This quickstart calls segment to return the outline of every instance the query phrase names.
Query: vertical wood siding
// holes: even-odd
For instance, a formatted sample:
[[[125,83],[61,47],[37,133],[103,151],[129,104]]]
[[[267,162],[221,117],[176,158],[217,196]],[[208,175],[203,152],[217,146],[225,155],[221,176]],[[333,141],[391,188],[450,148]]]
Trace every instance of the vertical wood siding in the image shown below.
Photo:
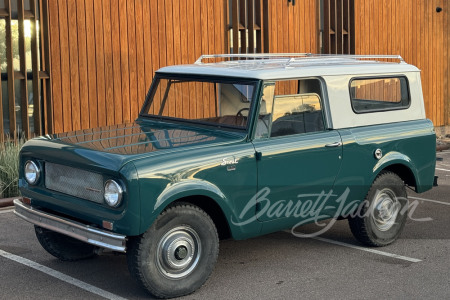
[[[151,82],[155,70],[167,65],[192,63],[202,54],[221,53],[226,52],[225,19],[227,6],[223,1],[209,0],[55,0],[49,2],[50,40],[52,78],[54,132],[60,132],[128,122],[134,120],[137,116]],[[177,107],[193,114],[204,109],[215,110],[209,103],[197,103],[197,107],[186,103],[177,103]],[[202,91],[207,94],[214,91]]]
[[[353,6],[354,0],[323,0],[323,19],[324,24],[323,39],[323,53],[330,54],[354,54],[354,10]]]
[[[48,38],[49,34],[48,12],[48,0],[5,0],[1,1],[0,18],[4,21],[5,47],[5,61],[1,62],[7,66],[2,75],[7,75],[7,98],[0,97],[0,142],[4,140],[5,136],[14,139],[21,137],[29,138],[52,131],[51,112],[50,61]],[[31,63],[27,58],[31,53]],[[17,59],[18,66],[14,67]]]
[[[292,2],[275,0],[268,0],[268,24],[269,52],[274,53],[319,53],[319,12],[318,1],[314,0],[309,0],[295,1],[295,5],[292,5]]]
[[[233,34],[229,34],[230,41],[229,46],[233,45],[232,50],[233,54],[246,53],[259,53],[268,52],[268,40],[265,39],[268,19],[268,0],[228,0],[230,11],[227,12],[227,17],[230,31],[231,29]],[[279,2],[279,5],[283,5],[286,3]]]
[[[266,30],[268,31],[268,47],[270,53],[320,53],[319,42],[319,12],[318,1],[312,0],[295,1],[295,5],[288,1],[268,0],[268,26]],[[284,81],[277,83],[276,94],[297,94],[297,81]]]
[[[427,117],[431,119],[435,126],[450,125],[449,99],[450,95],[448,74],[450,66],[449,58],[450,44],[449,37],[450,23],[449,16],[450,2],[445,0],[399,0],[395,1],[385,0],[355,0],[355,54],[400,54],[406,62],[417,66],[421,71],[422,84]],[[437,13],[436,7],[441,7],[443,12]]]
[[[53,100],[43,111],[53,115],[53,123],[48,124],[49,131],[59,132],[121,123],[135,119],[152,79],[155,70],[166,65],[193,62],[202,54],[229,52],[227,21],[230,14],[227,0],[49,0],[49,32],[51,43],[49,50],[52,77],[50,93]],[[354,0],[355,54],[401,54],[407,62],[420,67],[427,115],[437,126],[450,125],[450,88],[449,81],[450,59],[450,34],[449,1],[443,0],[366,0]],[[256,42],[264,45],[264,51],[275,53],[290,52],[304,52],[319,53],[319,9],[317,0],[306,0],[293,2],[274,0],[245,0],[265,7],[263,17],[251,14],[251,19],[261,19],[265,31]],[[194,103],[183,102],[183,111],[189,110],[189,115],[200,115],[215,108],[208,103]],[[193,84],[191,94],[202,87]],[[442,7],[442,12],[436,13],[436,7]],[[206,96],[212,91],[202,91]]]

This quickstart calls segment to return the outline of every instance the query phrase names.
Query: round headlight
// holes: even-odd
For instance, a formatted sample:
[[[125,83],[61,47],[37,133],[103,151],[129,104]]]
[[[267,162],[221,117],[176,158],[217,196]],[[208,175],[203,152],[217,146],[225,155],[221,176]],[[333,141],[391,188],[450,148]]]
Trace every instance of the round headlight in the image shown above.
[[[117,207],[120,203],[122,199],[122,197],[123,191],[121,187],[116,181],[112,180],[107,180],[105,183],[105,189],[104,198],[107,204],[112,207]]]
[[[30,184],[33,185],[37,183],[39,179],[40,175],[40,170],[36,163],[32,161],[27,161],[25,164],[24,172],[26,181]]]

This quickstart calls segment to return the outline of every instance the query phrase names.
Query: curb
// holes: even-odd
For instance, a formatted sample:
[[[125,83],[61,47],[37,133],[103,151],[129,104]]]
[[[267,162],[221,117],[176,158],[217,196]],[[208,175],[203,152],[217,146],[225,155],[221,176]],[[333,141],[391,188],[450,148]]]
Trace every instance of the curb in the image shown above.
[[[14,198],[10,198],[0,199],[0,208],[6,207],[13,206],[13,200],[21,197],[12,197]]]

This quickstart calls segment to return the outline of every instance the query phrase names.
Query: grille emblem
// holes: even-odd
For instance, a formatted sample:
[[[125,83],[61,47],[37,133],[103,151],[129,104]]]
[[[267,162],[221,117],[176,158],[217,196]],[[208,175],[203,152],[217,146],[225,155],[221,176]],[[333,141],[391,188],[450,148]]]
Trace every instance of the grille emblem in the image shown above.
[[[101,190],[96,189],[89,187],[84,188],[88,191],[99,193],[101,193]]]

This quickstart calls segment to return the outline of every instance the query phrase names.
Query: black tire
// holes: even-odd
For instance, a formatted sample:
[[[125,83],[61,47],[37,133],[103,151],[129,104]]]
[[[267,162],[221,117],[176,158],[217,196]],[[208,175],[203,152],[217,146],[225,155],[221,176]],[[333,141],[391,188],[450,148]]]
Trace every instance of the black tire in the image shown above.
[[[403,181],[397,174],[387,171],[382,171],[374,181],[365,199],[361,204],[357,212],[354,216],[349,217],[349,224],[352,232],[356,239],[365,245],[378,247],[388,245],[394,242],[401,233],[405,225],[407,216],[408,204],[406,189]]]
[[[218,234],[214,222],[205,212],[198,207],[187,203],[178,203],[165,209],[148,230],[141,236],[129,239],[127,251],[127,258],[129,271],[142,287],[146,289],[154,296],[160,298],[169,298],[187,295],[201,287],[207,280],[211,274],[218,257],[219,247]],[[178,268],[173,264],[179,264]]]
[[[96,246],[91,245],[70,237],[35,225],[35,233],[39,242],[46,251],[55,257],[63,261],[75,261],[90,258],[96,255],[95,252]]]

